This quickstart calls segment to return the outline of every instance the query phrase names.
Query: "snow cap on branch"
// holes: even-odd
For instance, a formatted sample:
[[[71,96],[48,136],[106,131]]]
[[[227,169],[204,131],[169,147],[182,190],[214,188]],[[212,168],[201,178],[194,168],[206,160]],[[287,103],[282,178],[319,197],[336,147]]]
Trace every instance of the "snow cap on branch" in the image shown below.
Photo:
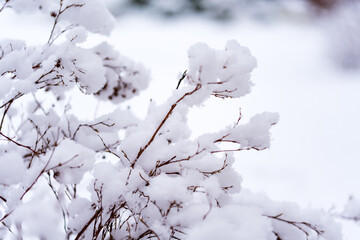
[[[9,7],[20,13],[24,12],[27,13],[32,13],[38,10],[56,19],[59,24],[65,26],[81,26],[93,33],[97,33],[105,35],[109,35],[115,25],[115,20],[114,18],[104,4],[102,0],[9,0],[6,7]],[[58,29],[59,33],[64,29]]]
[[[189,69],[187,73],[187,79],[190,84],[194,85],[198,84],[205,85],[211,89],[213,95],[219,97],[224,98],[231,97],[229,98],[240,97],[250,92],[251,86],[253,85],[250,79],[250,73],[256,66],[256,59],[252,56],[247,48],[241,46],[234,40],[229,40],[226,45],[225,50],[214,50],[210,48],[205,44],[199,43],[191,47],[188,52],[189,56]]]

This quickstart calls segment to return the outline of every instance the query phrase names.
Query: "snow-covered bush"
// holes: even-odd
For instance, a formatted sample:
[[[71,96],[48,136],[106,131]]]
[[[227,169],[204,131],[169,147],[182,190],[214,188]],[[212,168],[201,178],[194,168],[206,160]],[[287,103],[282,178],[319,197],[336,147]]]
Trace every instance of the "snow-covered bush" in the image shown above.
[[[138,119],[122,104],[148,87],[149,73],[143,66],[119,54],[106,42],[93,47],[83,47],[89,33],[109,34],[115,21],[99,0],[6,0],[0,2],[0,13],[8,8],[21,12],[41,11],[53,19],[53,24],[48,38],[43,46],[30,46],[22,40],[3,39],[0,43],[0,174],[0,239],[225,239],[268,240],[290,239],[294,240],[311,239],[342,239],[338,227],[332,220],[319,211],[301,210],[294,204],[273,202],[264,197],[241,189],[241,176],[231,167],[235,160],[232,153],[249,150],[259,151],[269,148],[271,138],[269,130],[278,120],[277,114],[267,112],[255,115],[247,123],[243,123],[240,114],[233,124],[216,133],[203,135],[191,140],[191,130],[187,123],[187,113],[191,107],[205,104],[207,99],[214,97],[225,99],[241,97],[249,93],[253,84],[250,80],[250,73],[256,65],[256,61],[247,48],[241,46],[234,40],[228,42],[224,50],[214,50],[200,42],[189,49],[189,68],[179,80],[179,86],[165,103],[159,105],[151,104],[146,119]],[[93,119],[83,120],[70,110],[76,99],[68,97],[73,92],[116,104],[112,112]]]

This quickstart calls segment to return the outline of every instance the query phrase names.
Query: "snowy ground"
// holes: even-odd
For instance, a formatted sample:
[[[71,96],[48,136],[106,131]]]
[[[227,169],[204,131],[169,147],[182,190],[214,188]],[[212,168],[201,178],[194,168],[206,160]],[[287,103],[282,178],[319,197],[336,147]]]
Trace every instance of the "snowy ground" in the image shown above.
[[[281,117],[279,124],[272,130],[274,140],[270,150],[259,152],[242,152],[237,155],[238,159],[236,167],[244,178],[243,186],[257,192],[263,192],[273,199],[283,201],[293,201],[305,207],[310,206],[328,210],[334,205],[339,212],[350,194],[360,198],[359,182],[360,178],[360,149],[358,136],[360,136],[360,93],[360,72],[345,72],[334,67],[328,57],[326,47],[327,42],[319,26],[310,23],[287,20],[264,23],[247,21],[219,23],[191,17],[175,20],[165,20],[135,15],[130,15],[119,19],[116,29],[108,40],[123,54],[143,63],[152,71],[153,81],[144,99],[135,99],[132,104],[135,111],[141,116],[145,115],[147,102],[151,98],[158,102],[165,100],[176,86],[178,73],[187,69],[187,49],[196,42],[204,42],[215,48],[223,48],[227,39],[236,39],[243,45],[249,47],[253,54],[258,60],[258,66],[253,75],[255,86],[252,93],[241,100],[236,102],[212,101],[202,109],[194,109],[190,117],[195,134],[211,131],[215,131],[237,119],[239,106],[241,107],[244,121],[256,113],[264,111],[279,112]],[[12,14],[5,22],[4,14],[0,20],[0,38],[7,37],[22,38],[27,35],[32,37],[32,42],[47,41],[41,33],[48,30],[41,18],[31,19],[36,22],[36,28],[30,28],[24,23],[32,18],[23,17],[16,23]],[[345,230],[348,240],[356,240],[360,235],[360,228],[350,223],[345,223]],[[216,112],[216,117],[208,117],[210,112]],[[97,37],[93,37],[91,41],[98,41]],[[78,110],[82,115],[80,106]]]

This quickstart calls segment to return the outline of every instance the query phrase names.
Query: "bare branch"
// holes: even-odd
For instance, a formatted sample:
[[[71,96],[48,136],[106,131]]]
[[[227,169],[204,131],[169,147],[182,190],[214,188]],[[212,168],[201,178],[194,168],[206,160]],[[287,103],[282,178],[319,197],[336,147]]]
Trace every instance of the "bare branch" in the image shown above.
[[[10,0],[5,0],[5,3],[1,6],[0,11],[0,13],[5,9],[7,5]]]
[[[7,103],[5,107],[4,111],[0,124],[0,132],[1,132],[3,125],[5,117],[7,113],[10,108],[10,107],[13,102],[13,100],[9,100],[11,101]]]
[[[84,233],[94,220],[98,218],[98,216],[102,213],[103,209],[101,208],[99,209],[95,212],[95,213],[89,220],[85,225],[80,231],[75,238],[75,240],[79,240]]]
[[[92,124],[80,124],[75,131],[72,137],[72,139],[75,139],[76,135],[80,129],[80,128],[84,127],[88,127],[90,128],[97,133],[99,133],[99,130],[95,128],[96,126],[101,125],[108,127],[109,127],[109,128],[114,126],[115,124],[116,123],[112,123],[110,124],[106,123],[103,121],[100,122]]]
[[[0,199],[5,202],[7,202],[6,198],[5,198],[0,195]]]
[[[137,155],[137,156],[134,160],[131,165],[131,168],[135,168],[134,167],[137,161],[143,153],[151,144],[162,127],[168,119],[176,107],[184,98],[193,94],[201,88],[201,84],[197,84],[194,90],[186,93],[173,104],[168,112],[159,125],[146,145],[142,148],[141,147]]]
[[[198,148],[196,152],[194,154],[189,156],[185,158],[180,159],[176,159],[176,156],[174,156],[170,159],[166,161],[160,162],[159,160],[156,164],[155,168],[149,172],[149,176],[154,176],[157,174],[157,170],[164,166],[176,163],[179,163],[184,161],[188,161],[195,157],[196,156],[200,154],[206,150],[206,148],[204,148],[200,150],[200,146],[198,143]]]
[[[252,150],[261,151],[267,149],[266,147],[262,148],[254,147],[247,147],[245,148],[229,149],[223,150],[211,151],[212,154],[217,153],[235,152],[237,152],[247,150]]]
[[[177,89],[178,89],[182,81],[186,76],[187,70],[185,70],[182,75],[178,82],[178,84],[176,88]]]
[[[119,141],[118,141],[111,145],[107,145],[102,137],[98,134],[96,135],[99,137],[103,144],[107,152],[110,153],[122,161],[121,157],[116,153],[111,150],[110,148],[114,146],[115,146],[115,148],[119,145]]]
[[[59,195],[56,191],[53,185],[52,185],[50,173],[48,171],[48,184],[50,188],[54,194],[55,198],[56,198],[59,205],[61,209],[63,217],[63,222],[64,230],[67,234],[68,231],[67,227],[67,223],[66,218],[69,214],[64,207],[60,200]]]
[[[81,7],[85,4],[73,4],[69,5],[64,8],[63,7],[63,0],[60,0],[59,5],[59,9],[57,13],[54,12],[50,14],[55,18],[54,21],[49,38],[47,43],[49,46],[53,44],[53,43],[59,36],[59,35],[54,38],[53,35],[54,35],[54,31],[58,23],[59,19],[60,16],[67,10],[74,7]],[[65,32],[67,30],[66,28],[64,32],[63,30],[60,35]]]
[[[59,163],[55,166],[48,169],[46,171],[54,170],[55,169],[63,166],[69,163],[79,156],[77,153],[75,156],[74,156],[70,159],[64,162]]]
[[[208,175],[212,175],[220,173],[228,166],[227,162],[227,158],[228,156],[229,155],[225,154],[225,158],[223,164],[223,166],[219,169],[212,171],[208,172],[204,171],[202,171],[199,170],[201,173],[207,176]]]
[[[263,215],[264,216],[278,221],[286,223],[292,226],[293,226],[301,231],[306,235],[307,239],[310,234],[309,230],[314,231],[318,236],[318,237],[322,235],[324,232],[324,231],[319,229],[318,227],[307,222],[303,222],[293,221],[282,218],[280,217],[284,214],[281,213],[275,216]]]
[[[53,150],[49,158],[49,159],[43,168],[33,182],[24,192],[20,198],[19,200],[22,200],[25,196],[32,188],[37,182],[38,180],[45,171],[51,160],[55,149],[53,149]],[[6,218],[12,214],[14,210],[11,210],[0,219],[0,222],[3,222]]]
[[[9,137],[5,135],[1,132],[0,131],[0,135],[7,139],[9,141],[19,146],[27,149],[31,151],[34,155],[38,156],[39,154],[29,146],[24,145],[18,142],[17,142]]]
[[[37,182],[38,180],[45,171],[46,173],[46,169],[50,162],[52,158],[55,151],[55,148],[54,148],[47,162],[36,178],[33,182],[25,191],[20,198],[21,201],[24,197],[32,188]]]
[[[7,102],[0,106],[0,108],[2,108],[6,106],[11,102],[12,102],[17,99],[24,95],[23,93],[18,92],[13,98],[7,101]]]
[[[233,127],[236,127],[239,123],[242,117],[242,115],[241,106],[239,109],[239,116],[237,121],[234,125]]]

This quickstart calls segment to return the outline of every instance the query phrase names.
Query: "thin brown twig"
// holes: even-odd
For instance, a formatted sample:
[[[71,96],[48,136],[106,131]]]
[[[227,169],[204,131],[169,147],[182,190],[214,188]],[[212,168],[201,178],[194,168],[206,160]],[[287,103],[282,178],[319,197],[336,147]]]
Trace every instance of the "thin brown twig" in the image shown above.
[[[80,128],[84,127],[88,127],[90,128],[97,133],[99,133],[99,130],[95,128],[96,126],[101,125],[108,127],[109,127],[109,128],[114,126],[116,124],[114,123],[109,124],[104,122],[106,121],[102,121],[92,124],[80,124],[75,131],[72,137],[72,139],[76,139],[75,138],[77,134],[80,129]]]
[[[59,9],[57,13],[53,13],[57,15],[53,16],[55,17],[53,26],[52,27],[49,38],[47,44],[50,46],[58,36],[55,38],[53,38],[54,32],[55,29],[58,23],[59,19],[60,16],[67,10],[73,7],[81,7],[85,4],[73,4],[66,6],[63,10],[63,0],[60,0],[59,5]]]
[[[141,147],[137,155],[137,156],[131,165],[131,168],[134,168],[135,165],[138,160],[143,153],[151,144],[154,140],[160,130],[165,123],[168,119],[172,113],[173,111],[182,100],[186,97],[193,94],[201,88],[201,84],[197,84],[194,90],[191,91],[186,93],[173,104],[168,112],[159,125],[148,142],[147,143],[142,149]]]
[[[180,159],[176,159],[176,156],[174,156],[170,159],[166,161],[160,162],[159,160],[156,164],[155,168],[149,172],[149,176],[154,176],[156,174],[157,170],[164,166],[176,163],[179,163],[184,161],[188,161],[192,159],[194,157],[200,154],[206,150],[206,148],[204,148],[200,150],[200,146],[198,143],[198,148],[196,152],[196,153],[185,158]]]
[[[55,197],[56,198],[62,212],[63,218],[63,226],[66,233],[68,232],[67,225],[66,216],[70,214],[64,209],[64,208],[59,197],[59,195],[56,191],[51,181],[51,177],[49,171],[48,173],[48,184],[53,193],[54,193]]]
[[[231,149],[219,150],[215,151],[211,151],[212,154],[217,153],[233,152],[243,151],[252,150],[261,151],[267,149],[266,147],[262,148],[254,147],[248,147],[246,148]]]
[[[4,110],[4,112],[1,120],[0,127],[0,132],[2,129],[3,125],[5,118],[5,117],[7,113],[10,108],[10,107],[13,102],[13,100],[10,100],[7,104]]]
[[[0,9],[0,13],[1,12],[3,11],[10,0],[5,0],[5,2]]]
[[[32,188],[36,183],[43,173],[47,171],[46,169],[50,162],[52,158],[55,151],[55,147],[52,151],[50,156],[47,162],[43,168],[34,181],[25,191],[20,198],[21,201],[25,196]]]
[[[223,162],[223,166],[219,169],[212,171],[207,171],[209,172],[203,171],[199,171],[206,176],[208,175],[212,175],[220,173],[228,166],[227,161],[228,156],[229,155],[225,154],[225,158]]]
[[[220,138],[214,141],[214,143],[225,141],[223,140],[231,134],[229,133],[228,133],[224,135]]]
[[[43,168],[33,182],[24,192],[20,198],[19,200],[22,200],[25,196],[32,188],[37,182],[38,180],[41,176],[46,170],[46,169],[52,158],[55,149],[53,149],[53,150],[49,158],[49,159]],[[2,222],[14,212],[14,210],[11,210],[0,219],[0,222]]]
[[[107,151],[108,152],[112,154],[116,157],[122,161],[121,157],[116,153],[111,150],[111,149],[109,148],[113,146],[109,145],[110,146],[106,145],[106,144],[103,138],[98,134],[97,135],[100,139],[102,141],[103,145]],[[116,147],[119,143],[118,141],[113,144],[112,145]]]
[[[1,196],[0,195],[0,199],[5,202],[7,202],[6,198],[5,198]]]
[[[17,99],[24,95],[24,93],[22,93],[18,92],[13,98],[7,101],[7,102],[0,106],[0,108],[2,108],[9,104],[11,102],[12,102]]]
[[[80,231],[75,238],[75,240],[79,240],[80,238],[87,229],[95,219],[97,219],[98,216],[101,212],[102,214],[103,209],[101,208],[99,209],[95,212],[95,213],[89,220],[85,225]]]
[[[49,115],[48,114],[45,110],[41,104],[37,99],[34,92],[32,92],[32,95],[35,102],[37,106],[34,110],[33,113],[36,112],[37,109],[41,109],[45,116]]]
[[[239,116],[237,122],[235,123],[233,127],[235,127],[239,124],[241,119],[242,119],[242,115],[241,106],[239,109]]]
[[[316,233],[318,236],[318,237],[322,235],[325,232],[322,230],[320,230],[315,226],[307,222],[301,221],[293,221],[282,218],[280,217],[284,214],[282,213],[279,214],[274,216],[266,215],[264,214],[263,216],[276,220],[282,222],[286,223],[295,227],[304,233],[308,240],[309,232],[302,226],[305,226]]]
[[[141,218],[140,217],[140,222],[144,224],[148,229],[148,230],[141,234],[138,238],[138,240],[139,240],[145,237],[150,234],[152,234],[159,240],[160,240],[160,239],[157,233],[149,227],[149,225]]]
[[[6,228],[7,228],[8,231],[14,235],[16,235],[14,233],[8,225],[3,222],[2,221],[2,225]]]
[[[55,166],[48,169],[46,171],[54,170],[55,169],[63,166],[69,163],[79,156],[79,154],[74,155],[71,159],[70,159],[64,162],[59,163]]]
[[[9,141],[21,147],[25,148],[29,150],[34,154],[37,156],[38,156],[38,153],[29,146],[27,146],[17,142],[9,137],[5,135],[1,132],[0,131],[0,135],[7,139]]]
[[[176,89],[178,89],[183,79],[185,79],[187,71],[188,70],[185,70],[182,75],[178,82]]]

